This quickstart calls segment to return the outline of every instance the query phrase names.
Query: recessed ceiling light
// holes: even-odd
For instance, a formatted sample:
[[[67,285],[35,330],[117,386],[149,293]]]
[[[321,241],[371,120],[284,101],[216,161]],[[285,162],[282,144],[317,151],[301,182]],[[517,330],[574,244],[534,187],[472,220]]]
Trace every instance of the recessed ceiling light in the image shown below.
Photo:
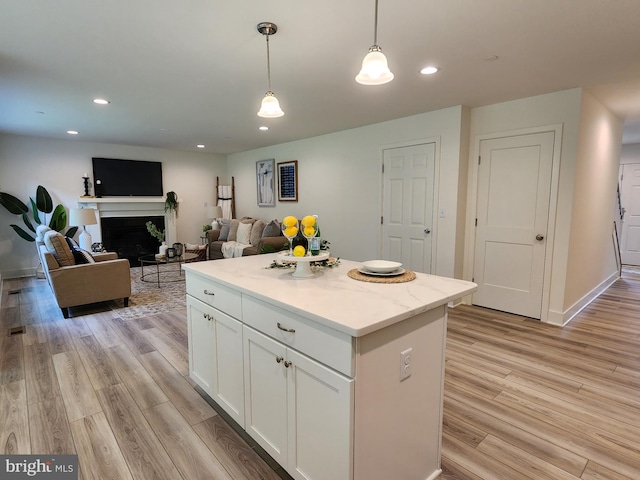
[[[428,66],[421,69],[420,73],[425,75],[429,75],[437,73],[440,69],[438,67],[432,66]]]
[[[483,58],[485,59],[482,60],[489,62],[497,60],[499,57],[496,55],[489,55]]]
[[[198,148],[202,149],[206,147],[205,146],[204,144],[198,144],[197,147]]]
[[[269,130],[269,127],[267,126],[261,126],[260,125],[259,130],[265,131]]]
[[[78,131],[72,130],[68,130],[67,133],[71,135],[78,135],[79,133]]]
[[[109,101],[105,99],[100,98],[96,98],[92,101],[95,103],[101,105],[105,105],[110,104],[110,101]]]

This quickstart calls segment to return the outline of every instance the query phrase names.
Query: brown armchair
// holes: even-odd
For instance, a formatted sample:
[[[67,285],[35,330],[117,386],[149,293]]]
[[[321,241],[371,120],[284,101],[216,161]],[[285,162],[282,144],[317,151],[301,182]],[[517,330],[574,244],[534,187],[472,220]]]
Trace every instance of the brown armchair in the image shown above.
[[[116,253],[105,253],[92,255],[94,263],[77,263],[64,237],[59,232],[51,231],[44,234],[44,242],[38,242],[39,255],[46,278],[53,292],[57,302],[65,318],[70,317],[70,307],[123,298],[124,306],[128,306],[128,301],[131,293],[130,265],[127,259],[118,259]]]

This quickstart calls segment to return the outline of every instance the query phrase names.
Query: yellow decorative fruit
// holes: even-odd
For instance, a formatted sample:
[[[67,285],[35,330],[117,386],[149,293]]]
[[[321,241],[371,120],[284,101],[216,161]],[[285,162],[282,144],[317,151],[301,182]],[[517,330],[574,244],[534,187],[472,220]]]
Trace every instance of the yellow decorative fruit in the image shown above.
[[[312,227],[315,225],[316,221],[315,217],[310,215],[306,215],[302,220],[302,222],[301,222],[303,227]]]
[[[283,220],[282,222],[285,227],[292,227],[296,225],[297,221],[298,221],[296,217],[292,216],[286,216]]]
[[[308,226],[304,228],[303,233],[306,237],[309,237],[314,236],[316,231],[314,227],[312,226]]]
[[[294,237],[296,236],[298,232],[298,228],[294,226],[288,226],[284,231],[284,235],[287,237]]]
[[[293,255],[297,257],[301,257],[305,256],[306,251],[303,245],[297,245],[293,250]]]

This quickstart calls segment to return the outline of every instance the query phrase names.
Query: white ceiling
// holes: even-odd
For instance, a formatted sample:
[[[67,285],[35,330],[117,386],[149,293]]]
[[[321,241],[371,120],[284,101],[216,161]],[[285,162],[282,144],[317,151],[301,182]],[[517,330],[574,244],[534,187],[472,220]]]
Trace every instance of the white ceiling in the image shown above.
[[[373,39],[374,0],[247,0],[239,1],[203,0],[0,0],[0,132],[66,138],[68,129],[79,130],[78,140],[193,150],[197,143],[207,144],[206,152],[230,153],[356,127],[456,105],[478,106],[581,86],[589,89],[625,121],[625,142],[640,142],[640,0],[380,0],[378,40],[396,77],[389,85],[363,87],[353,80]],[[280,30],[270,41],[273,90],[286,114],[279,119],[263,120],[255,115],[267,87],[265,39],[255,28],[262,21],[276,22]],[[419,68],[432,63],[443,69],[431,78],[419,74]],[[92,103],[93,97],[106,97],[112,103],[104,108]],[[492,62],[482,60],[490,54],[500,57]],[[259,125],[269,125],[269,132],[258,131]]]

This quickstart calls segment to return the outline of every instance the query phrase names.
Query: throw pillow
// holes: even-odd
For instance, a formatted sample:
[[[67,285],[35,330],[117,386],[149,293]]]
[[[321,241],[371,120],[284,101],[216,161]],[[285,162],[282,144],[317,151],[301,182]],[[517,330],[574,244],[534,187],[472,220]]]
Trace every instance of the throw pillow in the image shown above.
[[[47,249],[55,258],[61,267],[75,265],[75,260],[67,242],[62,234],[54,230],[50,230],[44,234],[44,243]]]
[[[230,229],[231,221],[232,220],[226,219],[222,219],[220,220],[221,228],[218,238],[219,241],[227,241]]]
[[[251,231],[250,242],[252,246],[257,247],[263,234],[263,232],[266,226],[266,222],[262,220],[256,220],[254,223]]]
[[[239,224],[237,231],[237,237],[236,241],[243,244],[250,244],[251,232],[253,226],[253,222],[244,222],[244,221]]]
[[[76,265],[84,264],[95,263],[95,259],[88,251],[81,249],[73,239],[69,237],[65,237],[65,238],[73,256]]]
[[[276,237],[282,235],[280,223],[276,218],[267,224],[263,232],[262,236],[263,238],[270,237]]]
[[[231,221],[229,233],[228,237],[228,241],[237,241],[237,230],[240,223],[241,222],[237,219],[232,219]]]

